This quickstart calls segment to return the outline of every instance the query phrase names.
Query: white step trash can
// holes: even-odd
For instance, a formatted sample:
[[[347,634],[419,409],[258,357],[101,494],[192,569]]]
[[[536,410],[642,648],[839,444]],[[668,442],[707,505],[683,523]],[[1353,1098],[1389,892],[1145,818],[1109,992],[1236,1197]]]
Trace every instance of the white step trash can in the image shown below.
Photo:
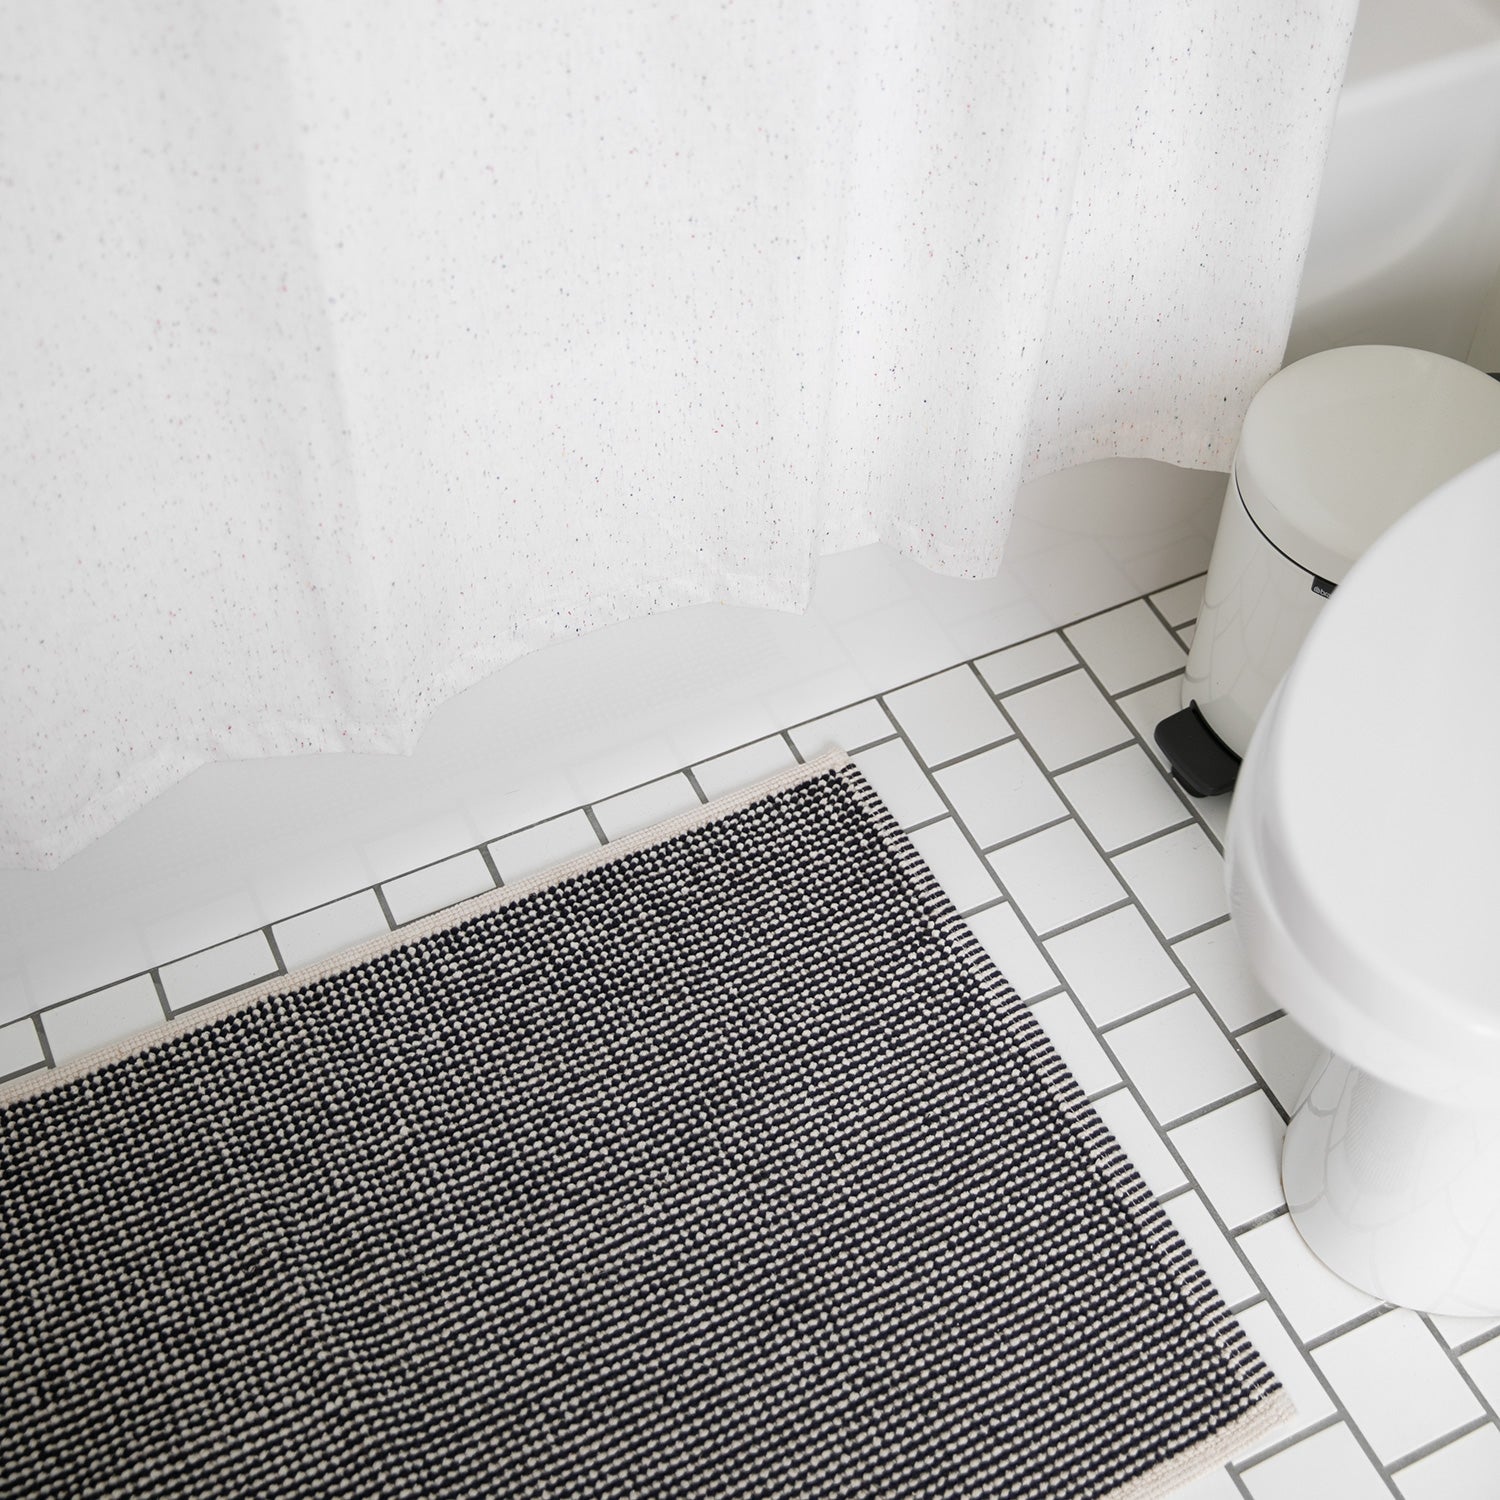
[[[1436,487],[1500,447],[1500,381],[1454,359],[1406,347],[1371,345],[1328,350],[1294,362],[1272,377],[1250,402],[1235,455],[1182,689],[1182,709],[1158,723],[1154,735],[1180,783],[1196,797],[1230,791],[1256,722],[1312,625],[1350,566],[1386,528]]]

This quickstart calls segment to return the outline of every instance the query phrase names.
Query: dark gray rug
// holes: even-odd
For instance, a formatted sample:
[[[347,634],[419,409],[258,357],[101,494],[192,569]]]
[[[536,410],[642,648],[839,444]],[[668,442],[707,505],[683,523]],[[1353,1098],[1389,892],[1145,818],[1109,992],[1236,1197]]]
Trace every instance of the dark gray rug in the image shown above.
[[[564,868],[559,878],[477,900],[50,1081],[13,1088],[0,1122],[1,1495],[50,1496],[987,1494],[1042,1497],[1161,1494],[1284,1418],[1287,1402],[1019,1002],[855,770],[837,756]]]

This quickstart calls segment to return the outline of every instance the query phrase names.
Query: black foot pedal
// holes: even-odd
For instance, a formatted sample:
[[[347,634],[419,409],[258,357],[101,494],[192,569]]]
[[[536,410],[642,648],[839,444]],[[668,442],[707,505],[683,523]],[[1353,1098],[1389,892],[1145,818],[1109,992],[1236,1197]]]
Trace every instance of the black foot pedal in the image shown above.
[[[1200,798],[1228,793],[1235,784],[1241,760],[1210,728],[1194,701],[1189,706],[1159,722],[1154,729],[1154,741],[1168,759],[1174,777],[1192,796]]]

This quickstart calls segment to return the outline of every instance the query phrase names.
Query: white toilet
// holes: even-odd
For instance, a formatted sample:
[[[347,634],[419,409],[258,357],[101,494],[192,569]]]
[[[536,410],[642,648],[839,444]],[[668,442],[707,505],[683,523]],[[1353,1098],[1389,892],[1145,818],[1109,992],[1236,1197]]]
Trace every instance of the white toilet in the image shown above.
[[[1323,609],[1256,727],[1236,787],[1225,858],[1234,924],[1256,977],[1296,1022],[1325,1048],[1287,1132],[1282,1174],[1294,1221],[1313,1251],[1346,1280],[1387,1301],[1456,1315],[1500,1314],[1500,453],[1450,479],[1391,526],[1355,563]]]

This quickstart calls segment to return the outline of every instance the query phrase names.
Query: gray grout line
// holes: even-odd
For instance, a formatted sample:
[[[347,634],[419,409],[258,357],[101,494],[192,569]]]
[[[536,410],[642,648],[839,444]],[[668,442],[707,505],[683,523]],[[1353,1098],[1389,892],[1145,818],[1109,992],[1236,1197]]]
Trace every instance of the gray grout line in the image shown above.
[[[1236,1470],[1226,1464],[1225,1471],[1240,1496],[1244,1500],[1255,1500],[1255,1498],[1247,1488],[1244,1481]],[[1302,1437],[1299,1433],[1298,1441]]]
[[[1479,1334],[1473,1338],[1453,1347],[1452,1352],[1459,1355],[1467,1354],[1493,1341],[1500,1338],[1500,1325]]]
[[[1190,1123],[1222,1107],[1263,1091],[1261,1085],[1252,1082],[1233,1093],[1223,1096],[1160,1125],[1161,1129],[1168,1132]]]
[[[284,975],[284,970],[271,972],[210,995],[201,997],[185,1003],[170,1011],[170,1017],[174,1018],[199,1007],[241,993],[261,984]]]
[[[1132,852],[1163,837],[1197,826],[1196,822],[1190,818],[1162,828],[1142,837],[1105,851],[1107,859],[1112,860],[1118,856]]]
[[[684,767],[681,773],[687,780],[701,803],[705,805],[711,800],[706,794],[694,771],[691,767]],[[760,742],[757,740],[746,742],[747,745]]]
[[[1255,1019],[1246,1024],[1235,1029],[1232,1034],[1237,1038],[1243,1037],[1248,1034],[1264,1027],[1277,1020],[1286,1018],[1287,1012],[1283,1009],[1277,1009],[1264,1016]]]
[[[1230,1308],[1231,1313],[1237,1318],[1244,1312],[1253,1307],[1260,1306],[1268,1300],[1264,1295],[1257,1295],[1243,1300]]]
[[[972,917],[1000,906],[1009,904],[1005,897],[997,893],[994,899],[978,903],[963,910],[960,914],[967,922]],[[939,821],[947,821],[946,818]]]
[[[1492,1416],[1480,1416],[1457,1428],[1391,1461],[1388,1467],[1393,1475],[1481,1428],[1490,1426],[1494,1420]]]
[[[158,967],[153,967],[149,972],[164,1019],[168,1020],[172,1019],[173,1011],[168,1001]]]
[[[1277,1219],[1290,1216],[1289,1207],[1284,1203],[1277,1207],[1234,1226],[1228,1231],[1231,1237],[1235,1239]]]
[[[793,740],[789,728],[780,730],[780,736],[792,755],[796,763],[800,765],[806,763],[804,757]]]
[[[1039,941],[1045,944],[1071,931],[1096,919],[1113,914],[1132,905],[1129,895],[1105,905],[1089,911],[1067,922],[1040,934]]]
[[[1231,1461],[1228,1467],[1231,1476],[1238,1480],[1240,1475],[1253,1469],[1295,1446],[1299,1443],[1337,1425],[1352,1425],[1346,1416],[1335,1411],[1308,1426],[1286,1436],[1249,1459],[1242,1461]],[[1325,1500],[1339,1500],[1339,1496],[1329,1495]],[[1390,1485],[1389,1476],[1382,1475]]]
[[[592,803],[584,805],[581,809],[599,841],[601,847],[608,846],[609,840],[598,819]]]
[[[928,768],[934,774],[946,771],[963,763],[975,759],[1000,746],[1011,743],[1016,736],[1012,733],[986,743],[980,746],[949,758]],[[917,752],[914,745],[908,739],[907,744],[915,756]],[[904,731],[901,737],[905,740]]]
[[[1198,936],[1230,922],[1230,914],[1226,913],[1221,916],[1182,931],[1168,939],[1169,945],[1174,945]]]
[[[495,888],[503,887],[504,882],[486,841],[478,846],[478,851],[489,873]]]
[[[990,845],[981,847],[976,844],[979,853],[984,857],[1016,844],[1037,834],[1076,820],[1072,813],[1068,812]]]
[[[1133,736],[1053,769],[1049,773],[1054,779],[1059,778],[1118,754],[1133,747]]]
[[[999,692],[990,687],[978,667],[976,658],[974,669],[982,684],[995,700],[1002,701],[1038,686],[1052,682],[1077,670],[1076,666],[1062,668],[1028,680],[1022,683],[1007,687]],[[1055,634],[1055,630],[1046,634]]]
[[[43,1055],[45,1066],[50,1069],[57,1065],[42,1020],[40,1012],[34,1012],[31,1017],[33,1024]]]
[[[908,837],[914,833],[922,831],[942,823],[952,821],[948,814],[940,813],[904,827],[903,831]]]
[[[1194,1192],[1194,1185],[1191,1180],[1184,1182],[1178,1186],[1158,1194],[1155,1200],[1160,1206]]]
[[[289,972],[277,940],[274,934],[272,924],[267,923],[260,930],[263,934],[272,954],[277,966],[277,974],[283,976]]]
[[[1156,617],[1168,632],[1175,636],[1177,629],[1185,627],[1173,626],[1151,596],[1147,594],[1144,598],[1145,605]]]
[[[1195,997],[1195,991],[1190,988],[1185,988],[1152,1002],[1145,1006],[1106,1022],[1098,1023],[1098,1029],[1101,1035],[1107,1035],[1144,1017],[1186,998]]]
[[[378,883],[370,888],[374,894],[390,930],[395,932],[401,924],[396,921],[380,884]]]
[[[1476,1382],[1463,1360],[1445,1341],[1433,1323],[1430,1314],[1422,1313],[1420,1319],[1434,1340],[1448,1356],[1451,1363],[1490,1420],[1500,1426],[1500,1420],[1496,1408]]]

